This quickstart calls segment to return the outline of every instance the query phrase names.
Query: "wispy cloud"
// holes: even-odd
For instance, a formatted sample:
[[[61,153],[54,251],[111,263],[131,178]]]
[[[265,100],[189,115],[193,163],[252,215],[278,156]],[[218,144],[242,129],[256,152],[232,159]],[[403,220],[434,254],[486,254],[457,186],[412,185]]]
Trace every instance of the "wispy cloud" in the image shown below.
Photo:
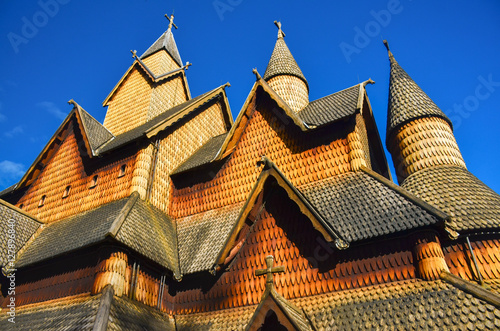
[[[0,187],[6,187],[11,185],[18,181],[25,173],[25,166],[20,163],[16,163],[8,160],[0,161]]]
[[[44,101],[37,103],[36,106],[42,108],[54,116],[58,119],[63,120],[66,118],[67,114],[60,110],[53,102],[47,101]]]
[[[4,136],[8,138],[12,138],[17,135],[24,133],[24,130],[22,126],[17,126],[8,131],[4,132]]]

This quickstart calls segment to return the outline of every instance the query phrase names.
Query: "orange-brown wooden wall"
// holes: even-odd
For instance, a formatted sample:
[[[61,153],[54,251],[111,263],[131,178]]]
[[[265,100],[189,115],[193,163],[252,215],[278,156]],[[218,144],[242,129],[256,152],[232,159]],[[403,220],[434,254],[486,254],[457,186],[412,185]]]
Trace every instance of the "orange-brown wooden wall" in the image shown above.
[[[246,200],[260,172],[256,164],[264,155],[274,162],[285,175],[296,187],[307,183],[350,171],[349,148],[345,130],[337,126],[326,132],[317,133],[313,132],[303,133],[292,123],[291,119],[285,118],[269,98],[257,103],[256,110],[248,121],[247,126],[230,158],[210,181],[196,184],[191,187],[174,190],[173,194],[171,212],[174,217],[182,217],[212,209],[241,202]]]
[[[124,151],[121,159],[116,157],[109,158],[107,163],[103,163],[96,169],[89,165],[88,157],[82,157],[82,150],[79,146],[82,142],[81,137],[78,139],[74,120],[69,123],[66,136],[58,149],[38,177],[28,188],[21,198],[16,202],[17,207],[23,204],[22,209],[31,215],[45,222],[57,221],[82,212],[93,209],[103,204],[123,198],[129,195],[129,191],[135,160],[134,151]],[[67,186],[71,186],[68,198],[63,198],[63,194]],[[121,165],[126,165],[125,175],[119,177]],[[92,188],[91,181],[96,174],[98,178],[97,185]],[[38,206],[43,195],[46,196],[43,206]]]

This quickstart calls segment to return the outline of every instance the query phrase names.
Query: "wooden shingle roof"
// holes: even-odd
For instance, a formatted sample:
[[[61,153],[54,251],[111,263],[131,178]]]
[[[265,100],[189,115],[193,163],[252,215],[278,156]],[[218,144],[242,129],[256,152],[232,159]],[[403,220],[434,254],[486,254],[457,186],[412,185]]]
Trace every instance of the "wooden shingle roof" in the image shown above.
[[[467,170],[460,166],[448,165],[430,167],[416,172],[405,179],[401,186],[402,187],[428,203],[442,210],[448,214],[454,222],[457,231],[468,231],[480,229],[485,229],[500,228],[500,196],[492,190]]]
[[[167,51],[181,68],[182,66],[182,61],[171,29],[168,29],[142,54],[140,58],[143,59],[163,49]]]
[[[421,201],[420,205],[416,203],[417,198],[397,187],[392,182],[368,169],[364,168],[362,171],[347,173],[298,187],[298,189],[331,226],[339,232],[342,237],[349,242],[354,242],[383,236],[421,227],[443,224],[447,215]]]
[[[404,70],[398,63],[389,50],[390,72],[389,93],[387,123],[387,141],[395,130],[404,124],[412,120],[422,117],[433,116],[442,118],[448,122],[452,126],[451,122],[448,118],[431,99]]]
[[[295,76],[299,78],[305,82],[308,87],[308,83],[301,70],[287,46],[285,42],[283,37],[279,37],[276,42],[274,49],[263,77],[266,81],[275,76],[280,75],[290,75]]]
[[[110,237],[152,260],[178,275],[178,268],[177,239],[173,222],[170,218],[148,203],[140,199],[138,193],[133,193],[130,197],[113,202],[47,226],[19,256],[16,262],[16,267],[22,267],[36,263],[92,245],[103,241]]]

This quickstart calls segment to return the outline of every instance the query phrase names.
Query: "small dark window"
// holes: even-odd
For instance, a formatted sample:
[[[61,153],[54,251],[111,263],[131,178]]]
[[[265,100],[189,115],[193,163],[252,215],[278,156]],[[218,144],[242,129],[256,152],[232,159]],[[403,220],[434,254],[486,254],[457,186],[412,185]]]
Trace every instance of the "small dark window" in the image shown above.
[[[124,165],[121,165],[118,177],[119,177],[119,178],[124,176],[126,171],[126,164],[122,164]]]
[[[42,207],[44,204],[46,199],[46,195],[43,195],[40,200],[38,206],[38,207]]]
[[[21,203],[19,206],[19,209],[23,209],[24,206],[25,205]]]
[[[93,176],[93,177],[90,184],[89,188],[93,188],[97,186],[98,179],[98,175],[97,175]]]
[[[64,198],[68,197],[71,189],[71,186],[70,185],[66,187],[63,194],[62,198]]]

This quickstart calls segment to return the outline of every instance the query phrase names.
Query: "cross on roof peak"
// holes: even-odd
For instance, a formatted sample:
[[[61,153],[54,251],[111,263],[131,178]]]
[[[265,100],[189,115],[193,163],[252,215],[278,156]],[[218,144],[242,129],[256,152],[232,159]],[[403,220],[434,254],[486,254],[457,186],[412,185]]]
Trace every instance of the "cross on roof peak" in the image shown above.
[[[174,29],[178,29],[179,28],[175,25],[174,20],[174,16],[172,12],[172,15],[168,16],[167,14],[163,15],[169,20],[169,23],[168,30],[171,30],[172,26],[176,28]]]
[[[268,255],[265,259],[267,268],[265,269],[259,269],[255,271],[255,275],[258,276],[266,275],[266,288],[272,288],[274,284],[273,277],[273,273],[278,273],[285,272],[285,267],[283,266],[273,267],[274,259],[272,255]]]
[[[281,26],[281,22],[279,21],[274,21],[274,23],[278,28],[279,29],[278,34],[278,38],[282,38],[285,37],[285,33],[282,30]]]

